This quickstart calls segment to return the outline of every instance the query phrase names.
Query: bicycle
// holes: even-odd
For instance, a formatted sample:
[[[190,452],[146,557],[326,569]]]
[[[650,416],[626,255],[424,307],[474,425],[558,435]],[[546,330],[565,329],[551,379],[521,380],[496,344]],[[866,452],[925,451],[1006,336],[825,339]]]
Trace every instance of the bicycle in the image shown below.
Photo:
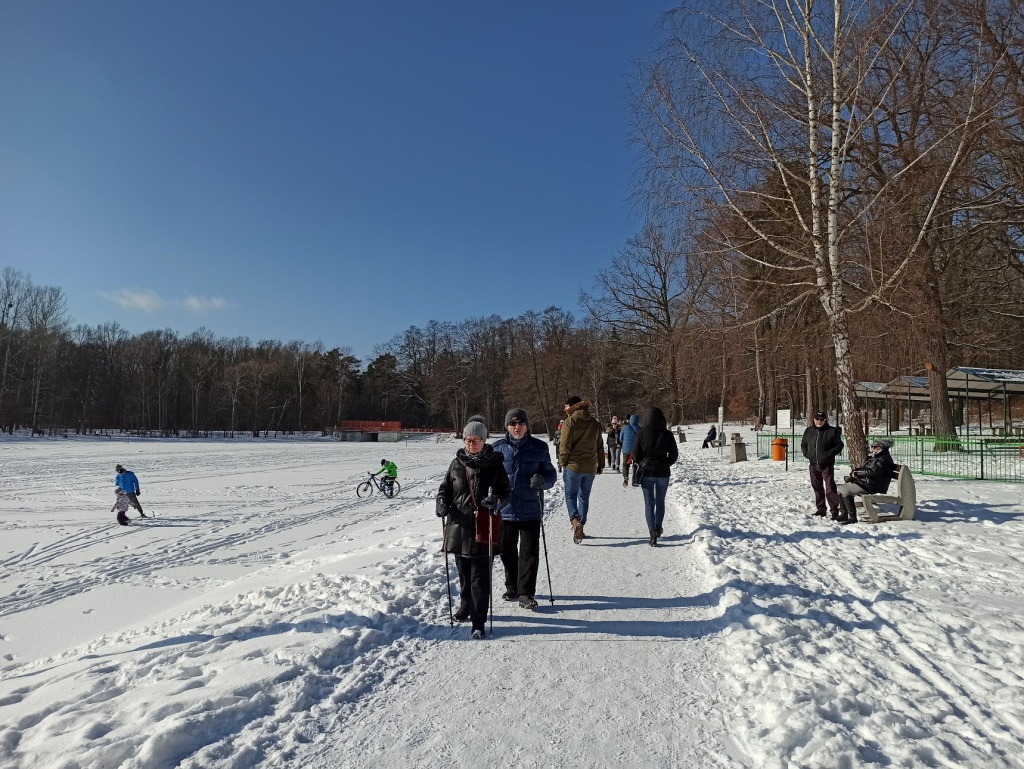
[[[374,492],[374,487],[388,498],[393,498],[400,490],[400,483],[396,480],[389,481],[380,479],[372,473],[368,473],[369,478],[358,485],[356,490],[357,496],[361,498],[370,496]]]

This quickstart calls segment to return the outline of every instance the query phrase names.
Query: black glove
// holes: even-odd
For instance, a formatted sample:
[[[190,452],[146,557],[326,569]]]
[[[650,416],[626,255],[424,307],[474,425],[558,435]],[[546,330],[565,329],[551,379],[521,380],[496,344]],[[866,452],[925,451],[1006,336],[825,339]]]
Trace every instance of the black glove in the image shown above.
[[[596,471],[596,474],[602,474],[602,468],[598,468]]]
[[[141,494],[141,490],[136,490],[138,491],[134,492],[136,495],[137,496]]]
[[[489,495],[480,501],[481,508],[482,507],[492,511],[496,509],[499,503],[499,498],[494,495]]]
[[[530,479],[529,484],[531,489],[535,491],[540,491],[544,489],[545,485],[545,480],[543,476],[539,474],[534,474]]]
[[[844,482],[847,483],[852,483],[853,481],[853,477],[849,475],[843,477]]]
[[[435,512],[437,517],[443,518],[447,516],[450,512],[450,508],[448,504],[442,499],[438,498],[436,501],[436,508]]]

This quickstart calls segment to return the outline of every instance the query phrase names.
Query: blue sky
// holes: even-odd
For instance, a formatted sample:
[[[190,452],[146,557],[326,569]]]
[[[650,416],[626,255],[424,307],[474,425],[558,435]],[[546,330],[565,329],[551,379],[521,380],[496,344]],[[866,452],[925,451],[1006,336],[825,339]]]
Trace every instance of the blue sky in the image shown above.
[[[505,317],[555,304],[577,312],[577,294],[641,226],[628,199],[636,152],[628,146],[628,90],[637,60],[651,54],[659,14],[673,5],[666,0],[492,2],[203,2],[143,3],[118,0],[91,2],[0,3],[0,266],[14,266],[39,283],[64,288],[75,323],[117,322],[133,332],[169,327],[184,335],[203,325],[220,335],[324,342],[328,347],[349,346],[361,357],[409,326],[497,313]]]

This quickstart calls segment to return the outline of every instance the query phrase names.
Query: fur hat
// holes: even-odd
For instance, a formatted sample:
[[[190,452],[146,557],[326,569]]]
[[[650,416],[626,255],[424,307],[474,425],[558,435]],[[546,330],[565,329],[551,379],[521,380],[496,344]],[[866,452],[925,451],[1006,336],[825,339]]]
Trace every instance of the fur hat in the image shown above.
[[[463,428],[463,434],[464,438],[475,436],[479,437],[483,440],[486,441],[488,437],[488,431],[486,426],[482,421],[472,420]]]
[[[507,411],[504,421],[504,425],[507,427],[511,422],[516,421],[528,424],[529,422],[526,411],[519,408],[514,408]]]

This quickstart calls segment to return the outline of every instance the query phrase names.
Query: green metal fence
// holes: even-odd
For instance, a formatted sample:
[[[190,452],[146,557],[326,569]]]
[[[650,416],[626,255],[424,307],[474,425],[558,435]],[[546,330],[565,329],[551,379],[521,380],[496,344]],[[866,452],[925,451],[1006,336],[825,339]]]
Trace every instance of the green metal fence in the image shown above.
[[[984,437],[972,436],[941,438],[930,436],[884,436],[893,443],[890,452],[896,464],[906,464],[914,474],[955,478],[993,480],[1024,483],[1024,439],[1018,438]],[[775,437],[788,438],[789,462],[806,462],[800,450],[800,436],[778,436],[768,433],[758,433],[757,438],[757,454],[759,458],[771,456],[771,443]],[[837,464],[849,464],[846,449],[837,459]]]

